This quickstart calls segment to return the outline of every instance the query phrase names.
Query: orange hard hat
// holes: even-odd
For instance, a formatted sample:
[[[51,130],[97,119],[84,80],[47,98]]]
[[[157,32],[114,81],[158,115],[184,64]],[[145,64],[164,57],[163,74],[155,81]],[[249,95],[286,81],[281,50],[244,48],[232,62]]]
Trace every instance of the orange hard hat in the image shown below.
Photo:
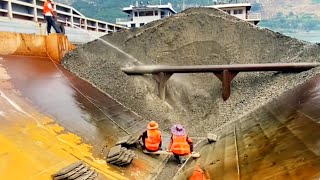
[[[157,123],[154,121],[150,121],[148,124],[147,128],[150,130],[153,129],[158,129],[159,126],[158,123]]]

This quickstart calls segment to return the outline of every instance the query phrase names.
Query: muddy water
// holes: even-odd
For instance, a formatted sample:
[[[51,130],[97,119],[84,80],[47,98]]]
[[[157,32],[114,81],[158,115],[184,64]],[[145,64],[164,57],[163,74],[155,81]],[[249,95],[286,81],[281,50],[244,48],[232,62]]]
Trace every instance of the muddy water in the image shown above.
[[[199,160],[190,162],[182,171],[178,179],[183,179],[191,174],[195,165],[200,164],[207,177],[214,179],[312,179],[320,177],[320,100],[320,77],[319,75],[314,78],[269,104],[259,109],[253,113],[223,127],[217,132],[220,136],[219,141],[214,144],[207,145],[201,150],[202,156]]]

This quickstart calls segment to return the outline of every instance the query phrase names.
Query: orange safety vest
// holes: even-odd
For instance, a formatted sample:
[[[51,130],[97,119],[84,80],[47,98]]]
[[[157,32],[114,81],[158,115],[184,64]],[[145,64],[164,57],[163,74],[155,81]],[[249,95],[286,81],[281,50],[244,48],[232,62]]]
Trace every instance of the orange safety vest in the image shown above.
[[[188,180],[206,180],[206,178],[202,169],[197,165],[193,173],[189,178]]]
[[[152,151],[156,151],[160,148],[159,147],[161,140],[161,132],[157,129],[153,129],[151,130],[147,130],[147,138],[145,140],[145,146],[147,150]]]
[[[52,8],[51,10],[50,8],[49,10],[48,5],[50,2],[46,1],[43,6],[43,12],[44,16],[47,12],[51,12],[52,16],[53,14]]]
[[[180,155],[187,155],[191,153],[190,148],[190,146],[187,141],[187,137],[186,135],[184,136],[179,136],[173,135],[172,138],[172,144],[170,150],[172,152],[175,154]]]

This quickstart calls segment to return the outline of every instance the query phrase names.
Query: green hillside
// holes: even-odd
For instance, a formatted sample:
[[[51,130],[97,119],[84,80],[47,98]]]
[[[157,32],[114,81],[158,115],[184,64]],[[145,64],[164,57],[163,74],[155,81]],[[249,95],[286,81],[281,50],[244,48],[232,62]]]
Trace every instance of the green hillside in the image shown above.
[[[77,0],[71,4],[74,7],[85,15],[91,17],[98,19],[104,20],[110,22],[115,22],[116,18],[124,17],[128,16],[120,10],[124,7],[128,7],[130,5],[135,4],[136,1],[130,0]],[[211,1],[205,0],[186,0],[186,7],[190,7],[204,5],[209,5]],[[177,11],[181,11],[182,9],[182,0],[162,0],[162,4],[166,4],[170,2],[173,6],[173,8]],[[160,0],[149,0],[150,4],[159,4]],[[147,3],[147,0],[142,2]]]
[[[270,19],[267,19],[260,22],[259,26],[264,27],[266,27],[283,33],[302,32],[307,32],[311,31],[318,30],[320,29],[320,18],[314,15],[308,14],[304,14],[296,15],[292,13],[285,15],[279,12],[276,16]]]
[[[289,0],[249,0],[252,4],[252,12],[262,12],[262,20],[259,25],[265,27],[281,32],[286,32],[309,31],[318,30],[320,27],[320,0],[297,0],[293,1]],[[86,16],[110,22],[114,23],[117,18],[126,17],[128,14],[123,13],[121,9],[135,3],[135,0],[56,0],[59,2],[70,4]],[[185,8],[212,5],[213,0],[185,0]],[[161,0],[163,4],[171,3],[176,11],[181,11],[183,6],[183,0]],[[159,4],[160,0],[153,0],[149,0],[150,4]],[[147,4],[146,0],[142,3]],[[237,1],[241,3],[241,0]]]

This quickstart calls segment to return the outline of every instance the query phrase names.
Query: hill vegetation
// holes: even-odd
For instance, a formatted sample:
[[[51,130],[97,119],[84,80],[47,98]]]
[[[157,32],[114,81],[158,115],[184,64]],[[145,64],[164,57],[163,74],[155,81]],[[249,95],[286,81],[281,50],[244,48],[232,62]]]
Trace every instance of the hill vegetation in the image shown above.
[[[320,18],[314,15],[308,14],[304,14],[296,15],[292,13],[288,15],[284,15],[283,13],[276,13],[278,14],[274,17],[270,19],[263,20],[259,25],[263,27],[266,27],[280,32],[287,33],[299,32],[300,31],[307,32],[312,31],[319,30],[320,26]]]
[[[288,0],[249,0],[252,4],[252,11],[262,13],[262,19],[263,19],[259,25],[265,27],[281,32],[290,32],[318,30],[320,22],[320,0],[294,0],[296,1]],[[71,5],[77,9],[86,16],[110,22],[114,23],[117,18],[126,17],[128,14],[123,13],[121,9],[130,5],[135,4],[136,0],[58,0],[56,1]],[[171,3],[176,11],[180,11],[184,8],[212,5],[215,0],[184,0],[185,4],[184,5],[182,0],[149,0],[150,4],[158,4],[161,2],[163,4]],[[142,3],[147,3],[147,0],[143,0]]]
[[[110,22],[115,22],[116,18],[126,17],[127,15],[128,14],[122,12],[122,8],[131,5],[135,4],[136,0],[57,0],[57,2],[67,3],[67,4],[71,5],[84,14],[84,15],[98,19],[103,20]],[[211,0],[185,0],[186,4],[185,3],[185,8],[198,6],[211,5]],[[172,3],[174,9],[178,12],[182,10],[183,6],[182,0],[161,0],[162,4]],[[160,0],[141,0],[145,4],[149,1],[151,5],[152,4],[159,4]]]
[[[259,26],[270,28],[270,29],[284,33],[301,32],[306,32],[318,30],[320,26],[320,13],[318,10],[320,7],[320,0],[298,0],[294,1],[286,0],[255,0],[251,1],[253,5],[252,11],[258,11],[262,13],[262,20]]]

